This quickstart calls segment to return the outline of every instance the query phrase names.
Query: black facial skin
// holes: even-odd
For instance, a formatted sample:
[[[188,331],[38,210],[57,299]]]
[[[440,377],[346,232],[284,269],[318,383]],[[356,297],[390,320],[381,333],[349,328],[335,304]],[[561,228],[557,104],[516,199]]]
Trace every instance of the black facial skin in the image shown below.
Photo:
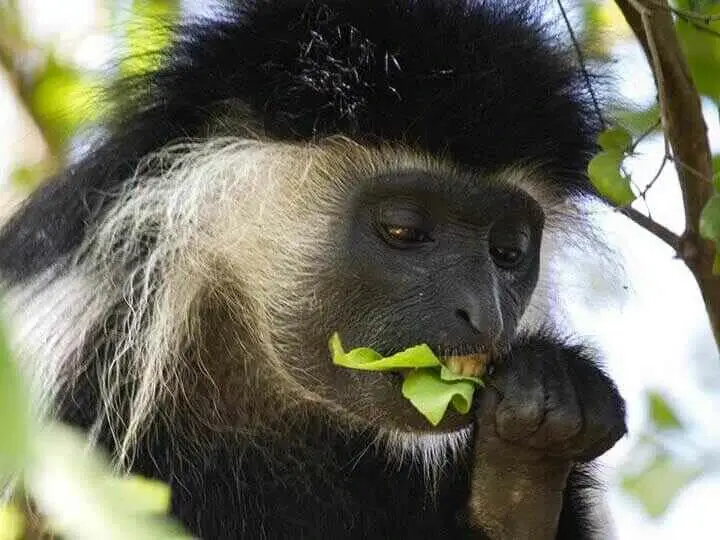
[[[345,266],[353,270],[356,287],[361,287],[367,302],[380,306],[391,305],[393,310],[384,315],[394,328],[373,328],[345,329],[349,345],[371,344],[385,354],[419,343],[426,343],[438,353],[471,351],[479,348],[501,350],[507,345],[534,289],[539,272],[539,252],[543,222],[542,209],[527,194],[505,186],[482,185],[483,179],[470,176],[442,177],[420,172],[405,172],[378,178],[356,199],[348,245],[355,247],[343,255]]]
[[[337,273],[331,281],[338,304],[345,307],[322,326],[323,338],[338,330],[347,350],[365,345],[387,355],[425,342],[440,356],[471,353],[481,350],[499,354],[506,350],[537,282],[539,267],[539,254],[544,216],[539,204],[521,190],[473,175],[432,174],[418,171],[401,171],[373,179],[360,188],[351,202],[342,246],[333,262]],[[374,405],[366,416],[389,415],[388,421],[403,428],[427,430],[431,427],[401,396],[398,386],[401,377],[387,373],[350,373],[345,369],[332,366],[332,384],[349,411],[357,410],[352,401],[368,401]],[[470,418],[449,414],[438,429],[452,429],[470,422]]]

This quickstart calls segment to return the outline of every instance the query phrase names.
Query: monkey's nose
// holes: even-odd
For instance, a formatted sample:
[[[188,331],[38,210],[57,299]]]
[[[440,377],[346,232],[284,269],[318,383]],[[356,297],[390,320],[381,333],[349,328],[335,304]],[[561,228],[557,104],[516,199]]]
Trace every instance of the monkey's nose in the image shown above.
[[[461,320],[463,324],[470,326],[476,335],[474,341],[485,345],[489,345],[496,341],[502,333],[504,327],[500,311],[492,306],[489,306],[484,309],[478,305],[470,307],[460,308],[456,310],[456,316]]]

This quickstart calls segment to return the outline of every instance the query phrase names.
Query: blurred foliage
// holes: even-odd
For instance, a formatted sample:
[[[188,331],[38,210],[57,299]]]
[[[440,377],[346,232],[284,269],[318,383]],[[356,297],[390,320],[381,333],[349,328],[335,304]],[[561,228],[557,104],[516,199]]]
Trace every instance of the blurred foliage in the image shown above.
[[[612,57],[612,48],[619,41],[632,37],[632,31],[625,21],[624,17],[615,2],[602,0],[586,0],[581,3],[584,24],[580,40],[586,53],[591,59],[608,60]]]
[[[65,55],[59,54],[53,43],[42,43],[30,38],[18,0],[0,1],[0,69],[6,72],[19,104],[33,121],[48,148],[47,158],[41,163],[23,164],[13,173],[13,179],[20,188],[30,189],[61,167],[76,135],[96,121],[101,110],[101,90],[116,78],[138,75],[156,66],[159,58],[157,51],[169,45],[171,27],[176,22],[180,12],[180,0],[133,0],[129,3],[108,1],[108,7],[113,19],[108,26],[119,29],[113,37],[117,44],[117,49],[123,51],[123,60],[115,66],[98,71],[89,70]]]
[[[57,423],[38,424],[30,420],[30,402],[16,364],[11,358],[6,336],[0,332],[0,494],[3,485],[12,481],[18,495],[16,502],[29,496],[39,510],[39,515],[24,505],[9,503],[0,506],[0,540],[23,540],[27,524],[33,523],[34,533],[39,521],[41,530],[70,539],[145,540],[178,540],[190,538],[177,523],[165,517],[170,505],[170,490],[164,483],[135,476],[119,477],[113,475],[107,458],[97,450],[89,450],[83,434]]]
[[[100,80],[87,73],[83,72],[68,60],[58,57],[49,44],[38,43],[30,39],[19,9],[17,0],[10,0],[0,6],[0,68],[6,72],[18,101],[37,126],[49,150],[49,155],[46,163],[24,168],[21,175],[22,184],[31,186],[39,180],[41,175],[47,174],[58,166],[58,159],[66,152],[68,142],[84,121],[92,119],[92,109],[88,106],[93,86]]]
[[[113,475],[107,458],[97,451],[89,451],[83,435],[59,424],[37,424],[31,420],[29,400],[22,378],[10,356],[6,338],[0,327],[0,485],[12,481],[17,493],[16,503],[0,504],[0,540],[22,540],[26,534],[33,538],[44,531],[76,539],[158,540],[190,538],[175,522],[164,517],[170,506],[170,489],[162,482],[131,476],[121,478]],[[60,166],[72,145],[74,136],[86,125],[95,120],[99,110],[98,88],[111,82],[113,78],[135,75],[154,67],[152,51],[167,45],[170,35],[168,29],[179,13],[178,1],[133,1],[128,9],[115,9],[113,13],[122,24],[119,39],[128,57],[115,68],[101,73],[90,71],[57,51],[52,43],[41,43],[30,39],[18,0],[0,1],[0,69],[4,71],[17,102],[37,128],[48,151],[47,159],[39,163],[23,164],[13,173],[14,183],[24,189],[30,189]],[[33,501],[33,510],[20,503],[26,495]]]
[[[126,26],[124,43],[127,53],[126,58],[120,63],[120,75],[125,76],[137,75],[148,71],[157,66],[160,59],[158,52],[165,49],[170,42],[171,36],[171,27],[177,16],[179,7],[177,2],[162,1],[132,0],[132,17]]]
[[[704,455],[699,450],[691,448],[690,452],[684,451],[680,457],[676,443],[680,440],[691,442],[689,431],[665,396],[655,391],[649,391],[646,395],[648,416],[643,431],[639,436],[636,446],[631,453],[632,458],[623,466],[621,486],[625,492],[639,502],[649,516],[655,518],[661,517],[683,489],[702,476],[715,471],[716,465],[713,457]]]
[[[700,475],[702,471],[700,467],[685,466],[681,464],[669,454],[660,454],[654,456],[650,462],[639,472],[635,474],[627,474],[622,481],[622,486],[625,491],[640,501],[648,515],[655,517],[662,516],[681,489],[685,487]]]
[[[4,329],[0,328],[0,413],[0,457],[0,486],[7,474],[17,470],[21,470],[24,465],[29,449],[28,435],[27,431],[29,423],[29,412],[26,408],[27,398],[25,394],[23,381],[15,365],[11,360]]]
[[[9,505],[0,506],[0,540],[22,540],[25,528],[25,518],[23,514],[16,506],[7,504]]]
[[[33,118],[35,118],[49,146],[56,153],[62,153],[73,135],[86,122],[91,121],[94,117],[92,103],[93,90],[100,81],[83,73],[78,68],[61,60],[50,51],[40,71],[33,74],[33,81],[24,88],[27,105]]]
[[[693,79],[700,93],[714,100],[717,104],[720,99],[720,3],[715,0],[676,0],[671,3],[679,10],[676,19],[676,28],[688,62]]]
[[[678,429],[682,429],[682,425],[676,414],[662,395],[657,392],[648,392],[647,399],[649,407],[651,425],[657,429],[662,431]]]

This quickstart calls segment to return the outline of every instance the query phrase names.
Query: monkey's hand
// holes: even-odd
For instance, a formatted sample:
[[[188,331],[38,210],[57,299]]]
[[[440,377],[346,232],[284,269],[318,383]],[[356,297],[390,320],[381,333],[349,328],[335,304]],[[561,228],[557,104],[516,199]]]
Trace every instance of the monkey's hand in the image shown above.
[[[555,538],[567,478],[574,463],[592,460],[611,448],[626,432],[624,402],[611,379],[596,366],[587,352],[581,348],[564,346],[545,338],[533,337],[522,341],[497,362],[494,373],[485,377],[486,387],[480,398],[477,416],[469,514],[471,523],[495,540],[550,539]]]

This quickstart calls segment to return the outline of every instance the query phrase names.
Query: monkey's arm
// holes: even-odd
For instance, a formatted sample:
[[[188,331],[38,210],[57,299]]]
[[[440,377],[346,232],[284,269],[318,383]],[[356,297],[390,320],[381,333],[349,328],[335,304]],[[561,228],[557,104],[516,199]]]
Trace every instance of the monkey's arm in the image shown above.
[[[487,387],[481,398],[477,416],[473,466],[471,476],[471,495],[468,512],[471,524],[493,540],[548,540],[562,537],[583,538],[583,524],[562,524],[573,531],[558,532],[558,525],[567,489],[567,479],[576,464],[592,460],[611,448],[625,433],[625,405],[614,384],[595,364],[588,352],[578,347],[563,346],[550,338],[534,337],[517,344],[506,357],[499,361],[495,372],[487,378]]]

